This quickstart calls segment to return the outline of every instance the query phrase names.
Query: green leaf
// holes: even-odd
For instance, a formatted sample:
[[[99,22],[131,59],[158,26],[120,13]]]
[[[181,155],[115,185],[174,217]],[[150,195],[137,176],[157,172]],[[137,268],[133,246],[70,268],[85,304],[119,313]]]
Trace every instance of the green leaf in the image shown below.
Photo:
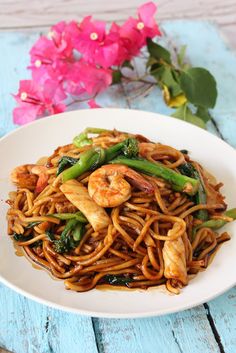
[[[200,117],[205,123],[210,120],[212,119],[212,118],[207,108],[202,107],[198,107],[197,112],[196,110],[196,115]]]
[[[40,224],[42,222],[38,221],[34,221],[36,222],[32,222],[28,224],[25,228],[28,229],[32,228]]]
[[[186,96],[189,102],[195,105],[206,108],[212,108],[215,106],[217,95],[216,81],[209,71],[203,68],[191,68],[187,70],[182,72],[180,76],[180,85]]]
[[[158,63],[157,59],[151,56],[150,55],[146,63],[146,67],[149,68],[147,67],[152,67],[153,65],[158,64]]]
[[[186,45],[182,45],[184,46],[181,46],[179,53],[177,53],[177,61],[180,68],[183,68],[185,66],[184,59],[186,51],[187,46]]]
[[[112,73],[112,84],[116,84],[121,82],[122,74],[120,70],[114,70]]]
[[[172,116],[181,120],[183,120],[193,124],[197,126],[205,129],[205,124],[203,120],[197,116],[193,114],[191,110],[188,108],[186,104],[185,104],[181,106],[170,116]]]
[[[172,71],[169,67],[165,67],[162,77],[162,81],[169,89],[172,96],[175,97],[182,93],[182,90],[179,83],[176,80],[173,74],[173,69]]]
[[[57,175],[57,176],[67,168],[71,166],[72,166],[78,162],[78,159],[72,157],[66,156],[62,156],[59,161],[58,163],[58,167],[56,175]],[[73,142],[76,146],[75,141],[76,138],[74,138]],[[80,142],[81,144],[81,141]],[[78,145],[77,146],[78,148]]]
[[[13,236],[14,240],[17,241],[27,241],[32,239],[33,237],[33,235],[31,234],[27,236],[23,235],[25,234],[20,234],[14,233]]]
[[[164,65],[160,67],[149,73],[153,76],[154,76],[157,81],[163,85],[167,87],[170,93],[171,97],[175,97],[179,95],[183,92],[178,81],[175,79],[174,70],[173,70],[169,67]]]
[[[147,45],[148,51],[152,57],[158,60],[162,60],[167,63],[170,64],[171,64],[171,55],[169,51],[168,50],[152,41],[152,39],[148,38],[147,39]]]
[[[49,239],[50,241],[54,241],[55,240],[55,236],[52,230],[46,230],[45,233]]]

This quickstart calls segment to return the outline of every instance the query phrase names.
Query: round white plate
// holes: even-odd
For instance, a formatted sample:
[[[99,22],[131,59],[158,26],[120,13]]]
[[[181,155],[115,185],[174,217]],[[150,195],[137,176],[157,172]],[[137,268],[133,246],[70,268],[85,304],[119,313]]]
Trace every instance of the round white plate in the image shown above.
[[[5,202],[8,197],[8,192],[14,188],[9,179],[9,173],[17,165],[28,163],[33,163],[43,156],[49,155],[57,146],[66,144],[71,142],[73,137],[88,126],[110,128],[142,134],[153,140],[168,144],[176,148],[190,150],[192,158],[197,160],[216,176],[219,181],[223,181],[224,185],[223,189],[229,208],[236,206],[235,188],[236,184],[236,153],[234,149],[221,140],[209,133],[201,129],[173,118],[141,111],[116,109],[95,109],[75,111],[42,119],[16,130],[0,140],[0,248],[0,279],[3,283],[29,298],[53,307],[65,310],[98,317],[133,318],[166,314],[189,308],[209,300],[227,290],[236,283],[236,222],[230,224],[224,227],[232,235],[232,239],[221,247],[212,264],[207,270],[197,275],[182,291],[180,295],[174,296],[161,289],[153,288],[149,290],[120,291],[112,290],[94,290],[84,293],[78,293],[65,290],[63,281],[53,280],[47,272],[34,269],[26,258],[16,256],[12,241],[7,234],[6,213],[8,207]]]

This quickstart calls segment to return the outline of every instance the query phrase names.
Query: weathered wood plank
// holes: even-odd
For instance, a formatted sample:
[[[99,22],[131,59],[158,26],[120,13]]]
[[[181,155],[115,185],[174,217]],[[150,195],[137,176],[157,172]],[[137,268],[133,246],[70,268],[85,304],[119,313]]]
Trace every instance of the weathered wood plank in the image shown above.
[[[27,299],[4,286],[0,284],[0,306],[1,310],[0,321],[0,346],[5,347],[9,350],[19,353],[49,353],[53,352],[60,353],[68,352],[89,353],[98,353],[92,323],[91,318],[87,317],[55,310]]]
[[[0,74],[0,80],[3,84],[1,85],[0,100],[1,101],[0,108],[0,137],[15,127],[12,121],[12,111],[15,105],[15,102],[11,94],[16,93],[18,89],[19,80],[29,78],[30,74],[26,68],[29,63],[29,51],[32,45],[39,36],[39,32],[33,33],[18,33],[17,35],[13,33],[0,33],[1,52],[2,52],[0,63],[1,67]]]
[[[134,14],[138,6],[145,2],[142,0],[132,0],[128,2],[124,0],[116,2],[112,1],[108,2],[105,0],[92,0],[88,1],[84,0],[57,0],[50,2],[47,0],[29,2],[25,0],[6,0],[0,2],[0,28],[16,28],[42,26],[49,26],[61,20],[68,20],[76,18],[80,20],[84,15],[93,14],[99,19],[110,21],[123,21],[129,16]],[[234,47],[236,47],[236,40],[235,35],[236,21],[235,17],[236,9],[236,4],[234,0],[226,0],[223,2],[219,0],[196,1],[174,0],[171,1],[159,0],[157,2],[159,10],[157,16],[159,21],[187,18],[188,19],[207,19],[215,22],[219,24]]]
[[[212,317],[213,318],[215,327],[219,335],[220,341],[226,353],[235,353],[236,345],[236,287],[234,287],[224,295],[217,298],[209,302],[207,310]]]
[[[166,352],[170,353],[183,352],[190,352],[194,353],[205,352],[219,352],[219,348],[216,342],[202,305],[194,309],[175,314],[162,317],[150,318],[138,320],[117,320],[95,319],[95,327],[97,334],[98,345],[100,352],[113,353],[116,346],[116,352],[123,353],[129,352],[136,353],[141,353]]]

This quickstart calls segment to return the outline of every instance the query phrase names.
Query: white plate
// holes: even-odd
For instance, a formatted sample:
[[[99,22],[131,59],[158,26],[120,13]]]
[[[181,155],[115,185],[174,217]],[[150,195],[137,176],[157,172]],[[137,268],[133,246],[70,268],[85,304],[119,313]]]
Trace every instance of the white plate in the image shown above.
[[[108,109],[97,109],[91,110],[75,111],[39,120],[15,131],[0,140],[0,227],[1,231],[0,240],[0,281],[22,294],[37,301],[59,309],[100,317],[108,317],[125,318],[150,316],[166,314],[189,308],[209,300],[227,290],[236,283],[236,222],[224,228],[232,234],[232,239],[223,245],[217,254],[212,265],[206,271],[199,274],[182,291],[178,296],[169,295],[165,291],[158,289],[127,291],[108,291],[94,290],[84,293],[78,293],[65,290],[63,281],[53,280],[44,270],[35,270],[25,258],[16,256],[11,239],[7,236],[5,215],[7,210],[6,200],[10,190],[14,189],[9,180],[9,174],[12,168],[17,165],[34,162],[40,157],[50,154],[57,146],[69,143],[75,135],[88,126],[112,128],[143,134],[153,140],[168,144],[177,148],[191,150],[191,157],[199,161],[221,181],[225,184],[223,190],[229,207],[236,206],[235,188],[236,184],[236,155],[235,150],[221,140],[201,129],[173,118],[151,113],[132,110]]]

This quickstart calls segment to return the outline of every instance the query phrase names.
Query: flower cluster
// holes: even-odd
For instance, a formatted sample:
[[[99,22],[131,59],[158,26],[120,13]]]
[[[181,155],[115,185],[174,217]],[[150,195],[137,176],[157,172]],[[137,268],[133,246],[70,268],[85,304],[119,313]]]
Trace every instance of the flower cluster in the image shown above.
[[[113,72],[118,70],[123,65],[134,58],[146,44],[147,38],[152,38],[161,34],[154,19],[156,8],[155,3],[149,2],[139,7],[137,18],[130,17],[123,25],[113,23],[108,30],[105,22],[93,20],[91,16],[85,17],[80,24],[75,21],[67,23],[63,21],[53,26],[47,36],[41,36],[34,45],[30,52],[31,61],[29,68],[32,74],[32,80],[21,80],[18,93],[14,97],[19,105],[13,110],[14,123],[19,124],[25,124],[47,114],[53,114],[65,111],[68,101],[72,102],[86,97],[88,104],[91,108],[98,107],[93,98],[113,83]]]

